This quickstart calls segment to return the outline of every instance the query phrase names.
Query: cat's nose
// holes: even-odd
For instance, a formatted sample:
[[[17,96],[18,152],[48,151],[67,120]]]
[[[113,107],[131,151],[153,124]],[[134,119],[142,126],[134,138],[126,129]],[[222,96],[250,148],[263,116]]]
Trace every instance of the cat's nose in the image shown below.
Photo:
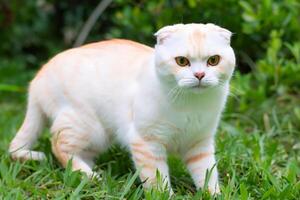
[[[205,76],[205,72],[197,72],[195,74],[194,72],[194,76],[198,79],[200,80]]]

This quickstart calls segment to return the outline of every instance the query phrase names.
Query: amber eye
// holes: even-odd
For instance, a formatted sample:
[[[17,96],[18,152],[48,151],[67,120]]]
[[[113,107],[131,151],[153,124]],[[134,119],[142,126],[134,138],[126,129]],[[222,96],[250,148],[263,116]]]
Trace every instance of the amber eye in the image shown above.
[[[220,61],[220,56],[219,55],[215,55],[208,58],[210,59],[207,60],[207,64],[211,66],[216,66]]]
[[[190,62],[189,61],[186,57],[180,56],[178,57],[176,57],[175,60],[178,65],[182,67],[189,66],[190,66]]]

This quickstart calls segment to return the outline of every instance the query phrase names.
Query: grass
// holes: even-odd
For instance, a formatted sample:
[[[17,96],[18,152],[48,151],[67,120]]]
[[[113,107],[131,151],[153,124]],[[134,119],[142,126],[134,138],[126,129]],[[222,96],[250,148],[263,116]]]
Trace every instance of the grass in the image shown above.
[[[221,188],[222,194],[215,197],[217,199],[239,199],[243,200],[250,199],[299,199],[300,193],[300,109],[299,87],[291,80],[282,86],[286,88],[292,88],[288,83],[293,82],[293,90],[282,92],[282,87],[276,82],[277,86],[272,88],[273,84],[271,73],[262,80],[257,74],[241,75],[237,73],[234,78],[232,84],[233,95],[231,96],[216,138],[218,167],[220,175]],[[138,179],[127,152],[117,146],[115,146],[97,159],[97,166],[95,170],[102,171],[102,180],[89,180],[83,175],[78,172],[71,172],[70,168],[63,169],[51,153],[49,138],[49,133],[46,129],[36,148],[46,152],[48,160],[41,162],[30,161],[25,163],[15,162],[10,159],[7,153],[8,144],[21,124],[24,116],[26,97],[25,87],[35,72],[26,70],[20,63],[10,64],[10,68],[2,63],[0,73],[2,88],[0,88],[0,199],[150,199],[169,199],[168,193],[155,189],[144,192]],[[215,199],[204,190],[195,191],[192,181],[182,163],[174,156],[170,156],[169,161],[172,185],[176,195],[171,199]]]

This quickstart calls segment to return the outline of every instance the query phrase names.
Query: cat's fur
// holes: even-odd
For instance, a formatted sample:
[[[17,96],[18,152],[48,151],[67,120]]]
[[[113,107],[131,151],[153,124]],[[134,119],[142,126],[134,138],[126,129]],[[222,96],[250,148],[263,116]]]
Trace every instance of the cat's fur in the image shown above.
[[[167,152],[174,152],[182,157],[188,168],[197,187],[203,187],[206,171],[212,169],[209,185],[210,192],[219,192],[217,169],[215,165],[214,150],[214,136],[229,90],[229,82],[235,66],[235,56],[230,44],[231,32],[213,24],[178,24],[161,28],[156,34],[157,43],[154,49],[132,41],[118,39],[89,44],[84,46],[66,51],[55,56],[41,69],[30,84],[27,113],[23,124],[11,144],[9,150],[13,158],[26,160],[31,159],[38,160],[46,158],[44,153],[30,150],[42,131],[45,120],[49,120],[51,124],[52,140],[52,149],[54,154],[64,167],[71,158],[73,170],[80,170],[92,176],[93,158],[108,147],[115,140],[127,147],[131,153],[136,167],[141,168],[140,178],[145,181],[145,187],[155,183],[156,169],[160,172],[165,179],[166,183],[170,182],[168,168],[166,161]],[[184,56],[189,58],[191,66],[185,67],[178,66],[174,58],[178,56]],[[221,62],[216,66],[207,66],[207,59],[214,55],[221,55]],[[204,78],[200,81],[193,75],[197,72],[205,72]]]

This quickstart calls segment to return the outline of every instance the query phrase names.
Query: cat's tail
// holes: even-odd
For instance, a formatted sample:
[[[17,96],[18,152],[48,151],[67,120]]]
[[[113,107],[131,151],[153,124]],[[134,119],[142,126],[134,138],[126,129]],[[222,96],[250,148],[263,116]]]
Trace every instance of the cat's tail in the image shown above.
[[[35,100],[35,98],[34,100],[30,94],[28,100],[28,105],[26,115],[23,123],[21,127],[12,141],[9,148],[9,152],[11,155],[13,159],[24,160],[42,160],[46,158],[44,153],[43,152],[33,151],[31,149],[34,143],[35,143],[39,136],[43,127],[44,123],[44,116],[41,110],[41,109]]]

